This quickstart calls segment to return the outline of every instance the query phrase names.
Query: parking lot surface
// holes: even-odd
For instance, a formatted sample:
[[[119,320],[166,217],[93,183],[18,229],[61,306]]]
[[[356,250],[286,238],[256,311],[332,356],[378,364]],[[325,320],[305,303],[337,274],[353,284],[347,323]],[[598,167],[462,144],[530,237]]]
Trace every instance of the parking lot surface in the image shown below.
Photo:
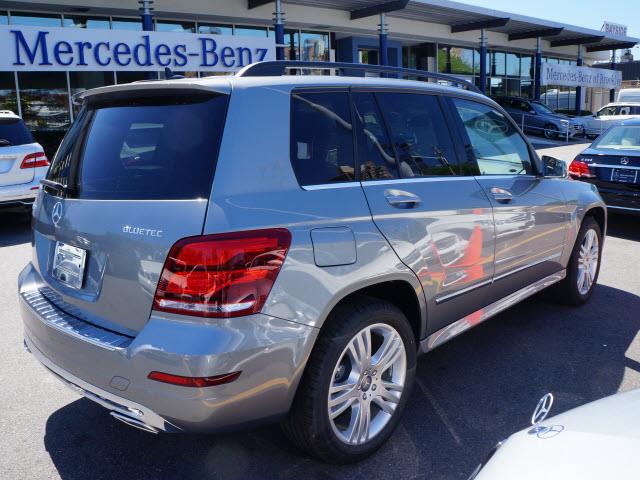
[[[370,459],[352,466],[322,465],[291,449],[277,426],[219,436],[153,435],[133,429],[112,419],[103,408],[77,396],[46,372],[22,346],[22,330],[16,294],[16,277],[31,257],[29,219],[22,213],[2,211],[0,215],[0,380],[0,478],[129,479],[180,478],[266,479],[270,478],[465,479],[498,441],[526,426],[539,397],[550,391],[556,397],[552,415],[614,393],[640,387],[640,270],[636,264],[640,254],[640,217],[611,216],[599,284],[590,303],[576,309],[556,305],[538,295],[419,359],[416,385],[400,427],[386,445]]]

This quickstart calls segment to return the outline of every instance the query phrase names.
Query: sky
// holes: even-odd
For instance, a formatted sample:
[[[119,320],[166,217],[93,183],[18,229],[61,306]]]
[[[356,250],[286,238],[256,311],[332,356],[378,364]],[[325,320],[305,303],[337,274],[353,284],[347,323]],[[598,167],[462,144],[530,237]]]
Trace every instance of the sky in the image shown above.
[[[526,0],[456,0],[463,3],[554,21],[599,30],[605,20],[629,26],[628,36],[640,38],[640,0]],[[632,52],[636,59],[640,59],[640,47],[636,46]]]

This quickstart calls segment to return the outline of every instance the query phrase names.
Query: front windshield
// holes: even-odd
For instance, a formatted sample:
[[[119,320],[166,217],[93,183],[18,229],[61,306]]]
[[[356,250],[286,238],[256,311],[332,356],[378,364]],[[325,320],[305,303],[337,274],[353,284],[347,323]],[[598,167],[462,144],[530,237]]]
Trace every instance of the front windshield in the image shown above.
[[[598,148],[620,149],[635,150],[640,150],[640,125],[636,126],[627,126],[622,125],[618,126],[615,126],[606,131],[591,147]]]
[[[550,108],[545,105],[541,103],[533,102],[531,102],[531,104],[536,113],[541,114],[554,114],[554,113]]]

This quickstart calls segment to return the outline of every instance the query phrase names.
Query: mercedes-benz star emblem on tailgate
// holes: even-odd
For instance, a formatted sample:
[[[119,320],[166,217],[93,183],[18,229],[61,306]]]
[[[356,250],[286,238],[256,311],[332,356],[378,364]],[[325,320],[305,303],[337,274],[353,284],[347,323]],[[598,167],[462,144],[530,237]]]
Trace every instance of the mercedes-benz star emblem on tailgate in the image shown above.
[[[63,215],[63,207],[61,202],[57,202],[54,206],[52,211],[52,215],[51,217],[53,223],[56,227],[61,220]]]
[[[629,164],[629,160],[628,157],[623,157],[620,161],[621,164],[623,165],[627,165]]]

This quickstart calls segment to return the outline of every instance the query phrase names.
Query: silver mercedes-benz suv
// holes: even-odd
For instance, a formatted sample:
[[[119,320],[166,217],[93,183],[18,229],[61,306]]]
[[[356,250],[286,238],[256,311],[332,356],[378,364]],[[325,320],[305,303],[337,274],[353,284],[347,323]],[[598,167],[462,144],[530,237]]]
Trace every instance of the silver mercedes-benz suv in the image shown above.
[[[280,419],[292,443],[325,461],[348,462],[364,458],[387,440],[399,422],[414,380],[417,357],[529,296],[553,285],[558,300],[577,305],[589,300],[597,279],[606,225],[606,209],[594,186],[567,179],[565,163],[546,157],[541,160],[504,110],[464,81],[422,72],[388,69],[379,77],[354,76],[371,66],[313,64],[313,69],[331,69],[343,75],[280,75],[310,67],[304,63],[270,62],[249,66],[233,77],[174,79],[105,87],[82,93],[82,109],[55,156],[34,209],[33,259],[18,278],[26,346],[50,371],[81,394],[109,409],[116,419],[151,432],[216,432]],[[457,84],[458,88],[433,82],[400,79],[409,74]]]

